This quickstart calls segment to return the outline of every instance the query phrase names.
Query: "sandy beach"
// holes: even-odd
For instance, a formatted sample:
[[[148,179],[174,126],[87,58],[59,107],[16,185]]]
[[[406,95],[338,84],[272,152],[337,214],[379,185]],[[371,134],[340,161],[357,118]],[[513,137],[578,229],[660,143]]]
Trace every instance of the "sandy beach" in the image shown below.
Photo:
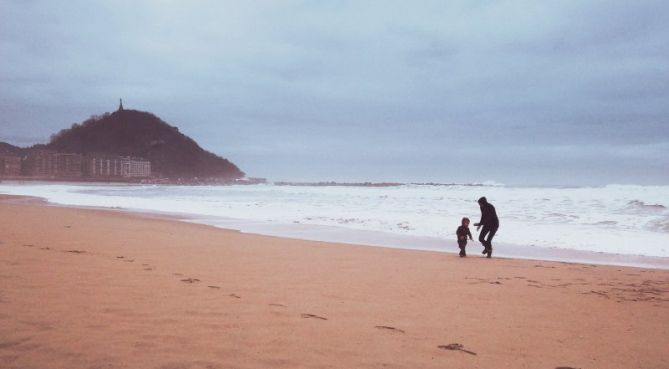
[[[478,243],[470,243],[468,259],[460,259],[456,254],[377,248],[251,235],[206,226],[113,211],[52,207],[36,200],[4,197],[0,204],[0,368],[142,368],[171,369],[224,368],[669,368],[669,271],[623,267],[507,259],[482,259]]]

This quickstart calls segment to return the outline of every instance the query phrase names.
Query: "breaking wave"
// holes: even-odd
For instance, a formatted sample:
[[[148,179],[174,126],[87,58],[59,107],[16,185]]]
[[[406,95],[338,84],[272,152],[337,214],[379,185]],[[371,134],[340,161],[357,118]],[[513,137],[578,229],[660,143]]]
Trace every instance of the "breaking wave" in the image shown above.
[[[664,205],[658,204],[648,204],[643,201],[637,200],[632,200],[628,202],[628,206],[632,208],[639,209],[655,211],[662,211],[667,209]]]
[[[24,184],[2,182],[0,186],[0,193],[41,197],[58,204],[130,209],[148,212],[170,212],[194,219],[207,219],[208,224],[225,225],[225,218],[274,225],[326,226],[348,229],[375,231],[399,235],[436,237],[444,240],[445,245],[454,240],[456,229],[464,216],[476,223],[481,215],[476,199],[484,195],[496,208],[502,224],[495,239],[502,243],[614,253],[669,257],[669,212],[665,204],[669,204],[669,186],[615,186],[570,188],[548,187],[516,187],[493,184],[482,186],[464,185],[418,184],[381,187],[288,185],[202,186],[120,185],[36,183]]]

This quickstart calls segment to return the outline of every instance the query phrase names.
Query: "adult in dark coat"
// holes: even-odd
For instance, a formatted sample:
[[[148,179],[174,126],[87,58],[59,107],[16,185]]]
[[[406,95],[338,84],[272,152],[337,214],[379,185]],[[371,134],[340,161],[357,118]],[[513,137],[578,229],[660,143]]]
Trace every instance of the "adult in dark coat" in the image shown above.
[[[486,197],[481,197],[478,201],[481,211],[481,220],[473,225],[479,230],[482,226],[483,227],[479,235],[479,240],[484,247],[483,254],[490,258],[492,254],[492,244],[491,242],[499,227],[499,220],[497,216],[495,208],[492,204],[488,203]]]

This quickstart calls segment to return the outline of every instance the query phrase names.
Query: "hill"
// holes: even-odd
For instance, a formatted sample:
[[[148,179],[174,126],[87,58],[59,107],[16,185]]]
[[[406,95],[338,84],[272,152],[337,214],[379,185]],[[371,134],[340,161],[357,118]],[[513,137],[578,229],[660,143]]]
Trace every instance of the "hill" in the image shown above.
[[[126,156],[142,157],[151,161],[152,171],[163,177],[172,178],[215,177],[229,179],[241,178],[245,175],[238,167],[229,161],[203,149],[192,139],[179,132],[178,128],[169,125],[151,113],[134,110],[119,110],[113,113],[107,113],[101,116],[95,116],[79,124],[74,124],[71,128],[63,130],[52,136],[50,142],[43,148],[64,152],[87,154],[110,154]]]
[[[0,142],[0,154],[9,154],[20,155],[23,153],[24,149],[4,142]]]

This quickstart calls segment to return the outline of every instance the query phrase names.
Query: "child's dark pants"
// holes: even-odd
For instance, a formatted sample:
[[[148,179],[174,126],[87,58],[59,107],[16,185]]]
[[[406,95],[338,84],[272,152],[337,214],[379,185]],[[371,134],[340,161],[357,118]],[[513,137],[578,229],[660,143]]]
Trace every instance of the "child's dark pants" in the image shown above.
[[[459,254],[461,257],[466,256],[465,248],[467,243],[466,239],[465,241],[458,241],[459,249],[460,247],[460,252]]]

